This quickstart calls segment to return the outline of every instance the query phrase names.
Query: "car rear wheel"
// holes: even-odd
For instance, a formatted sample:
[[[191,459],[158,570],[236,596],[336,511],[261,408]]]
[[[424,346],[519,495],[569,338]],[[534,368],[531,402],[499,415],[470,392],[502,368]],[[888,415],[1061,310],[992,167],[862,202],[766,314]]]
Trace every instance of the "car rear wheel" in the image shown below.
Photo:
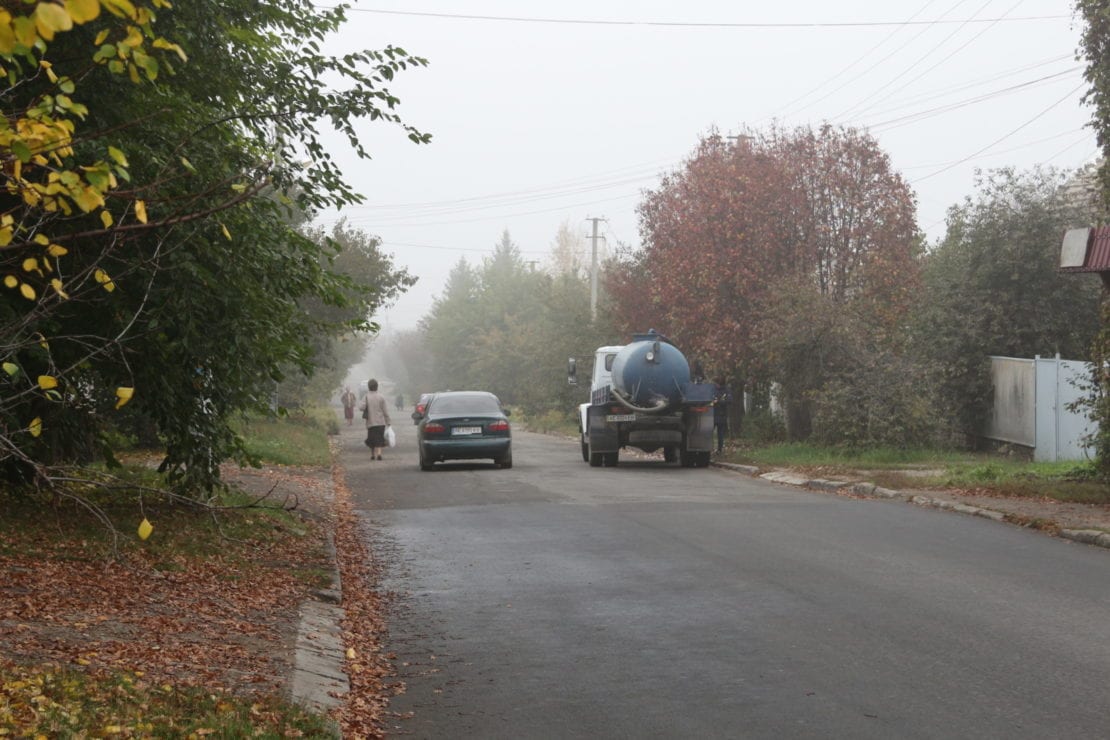
[[[496,461],[502,469],[508,469],[512,468],[512,457],[511,452]]]
[[[422,450],[419,453],[419,466],[422,471],[429,471],[433,469],[433,463],[429,460],[426,457]]]

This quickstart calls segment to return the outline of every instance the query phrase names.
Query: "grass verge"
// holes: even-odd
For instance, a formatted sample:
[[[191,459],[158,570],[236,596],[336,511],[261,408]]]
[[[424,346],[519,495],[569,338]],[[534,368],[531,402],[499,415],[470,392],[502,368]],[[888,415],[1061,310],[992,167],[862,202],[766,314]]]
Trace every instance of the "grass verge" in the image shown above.
[[[279,419],[256,417],[245,418],[236,425],[236,431],[243,436],[248,450],[265,462],[283,465],[306,466],[326,466],[330,464],[327,435],[339,433],[338,418],[332,408],[322,407],[292,413]]]
[[[944,450],[880,448],[861,450],[822,447],[798,443],[782,443],[762,446],[735,447],[723,460],[765,467],[793,468],[812,472],[828,477],[864,478],[882,486],[899,489],[953,488],[1005,495],[1047,498],[1065,502],[1110,504],[1110,487],[1096,479],[1091,464],[1073,462],[1037,463],[977,453]]]

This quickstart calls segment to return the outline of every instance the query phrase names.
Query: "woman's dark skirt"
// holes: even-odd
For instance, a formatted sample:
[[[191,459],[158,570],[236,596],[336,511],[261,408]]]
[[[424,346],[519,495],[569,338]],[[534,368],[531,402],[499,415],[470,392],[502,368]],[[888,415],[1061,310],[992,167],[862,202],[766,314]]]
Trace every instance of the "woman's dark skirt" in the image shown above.
[[[366,446],[374,448],[382,448],[387,446],[385,439],[385,425],[371,426],[367,428],[367,433]]]

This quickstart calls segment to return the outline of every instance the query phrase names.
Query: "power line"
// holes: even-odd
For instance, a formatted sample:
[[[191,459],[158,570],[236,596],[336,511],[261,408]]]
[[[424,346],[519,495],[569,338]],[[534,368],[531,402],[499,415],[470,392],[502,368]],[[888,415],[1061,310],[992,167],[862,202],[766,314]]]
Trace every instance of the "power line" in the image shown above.
[[[971,21],[967,19],[938,43],[931,48],[896,76],[876,89],[869,95],[858,101],[843,112],[834,117],[834,119],[842,120],[861,106],[895,83],[936,52],[959,33]],[[975,12],[975,16],[984,10],[994,0],[986,0]]]
[[[929,67],[901,85],[892,92],[897,92],[905,89],[950,59],[993,28],[998,22],[990,24],[947,55]],[[872,110],[880,103],[890,98],[890,93],[874,103],[860,110],[855,114],[863,115]],[[1014,11],[1024,0],[1019,1],[1007,11],[1006,15]],[[847,112],[851,113],[868,100],[864,99]],[[911,65],[907,72],[911,71],[915,65]],[[888,85],[894,82],[899,78],[895,78]],[[880,88],[875,94],[884,89]]]
[[[602,185],[615,182],[623,182],[623,178],[631,176],[658,172],[660,168],[673,166],[673,160],[658,160],[654,162],[637,164],[566,180],[557,181],[549,185],[532,187],[518,190],[512,190],[462,198],[434,201],[349,206],[350,209],[366,210],[434,209],[435,208],[461,206],[469,203],[506,198],[512,198],[533,193],[542,194],[568,188],[596,183]],[[606,179],[613,175],[621,175],[618,180]]]
[[[412,248],[430,249],[450,251],[492,253],[497,247],[489,247],[485,248],[475,247],[464,247],[401,242],[389,240],[385,240],[381,242],[381,246]],[[530,250],[517,248],[521,254],[548,254],[548,250]]]
[[[1074,60],[1074,54],[1064,54],[1052,58],[1010,69],[989,76],[939,90],[933,90],[912,95],[896,102],[884,109],[887,114],[916,104],[947,97],[953,94],[979,87],[1017,75],[1024,72],[1058,63],[1064,60]],[[1080,69],[1079,66],[1072,69]]]
[[[810,92],[788,103],[780,112],[784,112],[796,102],[816,92],[845,73],[872,53],[885,45],[887,41],[895,37],[903,29],[899,27],[867,52]],[[861,77],[867,74],[885,61],[898,53],[902,49],[895,49],[837,87],[799,109],[796,113],[800,113],[827,99]],[[933,0],[932,0],[916,12],[909,20],[906,25],[931,5]],[[927,31],[927,27],[920,29],[910,40],[910,44]],[[966,0],[960,0],[957,4],[948,9],[941,17],[951,13]]]
[[[915,184],[941,174],[982,154],[1039,119],[1058,106],[1073,96],[1082,88],[1084,84],[1080,84],[1063,97],[1050,105],[1008,133],[968,156],[914,180],[910,181],[910,184]]]
[[[1087,131],[1085,127],[1076,129],[1072,129],[1040,139],[1035,140],[1013,147],[995,152],[985,156],[994,157],[999,156],[1074,134],[1083,131],[1084,135],[1078,142],[1085,141],[1095,134],[1091,131]],[[904,166],[897,168],[902,171],[920,169],[933,169],[951,164],[958,164],[959,160],[939,163]]]
[[[389,10],[365,8],[347,8],[347,12],[457,20],[572,25],[665,28],[723,28],[756,29],[857,28],[875,28],[910,25],[921,25],[1008,22],[1029,22],[1050,20],[1071,19],[1070,15],[1049,15],[1000,18],[905,21],[829,21],[791,22],[714,22],[617,20],[487,15]]]
[[[934,108],[909,114],[892,119],[868,125],[869,130],[890,130],[947,112],[1014,93],[1023,91],[1050,82],[1057,81],[1081,69],[1077,67],[1071,69],[973,97]]]
[[[439,225],[449,225],[463,223],[472,223],[501,220],[523,216],[584,208],[588,208],[597,204],[624,200],[639,197],[640,193],[636,192],[604,199],[595,199],[585,203],[576,203],[558,207],[475,218],[471,219],[461,219],[433,222],[424,221],[408,224],[388,224],[389,228],[416,227]],[[351,223],[374,224],[379,221],[371,216],[356,216],[349,219]]]

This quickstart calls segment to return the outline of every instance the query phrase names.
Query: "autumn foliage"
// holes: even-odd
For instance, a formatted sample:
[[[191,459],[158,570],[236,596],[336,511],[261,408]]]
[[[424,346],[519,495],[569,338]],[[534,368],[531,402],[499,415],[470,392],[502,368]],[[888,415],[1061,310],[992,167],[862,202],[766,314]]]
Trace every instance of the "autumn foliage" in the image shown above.
[[[879,337],[895,337],[917,284],[919,245],[911,190],[872,137],[855,129],[823,128],[775,129],[729,139],[714,133],[705,136],[681,169],[666,176],[658,188],[647,193],[640,209],[643,250],[611,265],[606,283],[620,323],[630,331],[648,321],[676,338],[714,374],[728,375],[736,382],[776,381],[799,404],[820,386],[826,376],[812,342],[832,339],[832,334],[812,336],[811,311],[820,310],[826,317],[841,316],[838,326],[862,327]],[[867,322],[848,321],[852,316],[868,316]]]

